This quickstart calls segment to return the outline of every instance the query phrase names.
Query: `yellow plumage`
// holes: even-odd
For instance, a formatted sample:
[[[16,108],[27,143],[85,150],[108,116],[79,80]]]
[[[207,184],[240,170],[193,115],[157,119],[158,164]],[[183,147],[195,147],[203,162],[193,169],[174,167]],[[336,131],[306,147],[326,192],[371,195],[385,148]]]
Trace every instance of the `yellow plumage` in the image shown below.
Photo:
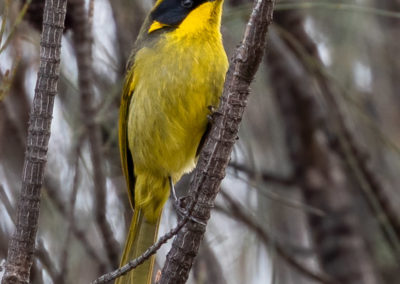
[[[176,26],[151,19],[158,13],[161,20],[165,19],[162,13],[157,11],[149,15],[136,42],[130,68],[126,77],[121,103],[119,132],[121,156],[124,173],[127,179],[130,200],[135,211],[121,263],[121,265],[141,254],[154,242],[163,206],[169,195],[169,176],[175,184],[184,173],[193,169],[196,162],[196,153],[207,126],[207,115],[210,114],[209,106],[218,107],[228,63],[219,31],[222,7],[222,0],[207,2],[191,2],[195,6]],[[142,265],[126,276],[119,279],[116,283],[150,283],[153,260]],[[152,12],[165,1],[166,11],[177,4],[171,0],[158,0]],[[184,13],[187,11],[179,7]]]

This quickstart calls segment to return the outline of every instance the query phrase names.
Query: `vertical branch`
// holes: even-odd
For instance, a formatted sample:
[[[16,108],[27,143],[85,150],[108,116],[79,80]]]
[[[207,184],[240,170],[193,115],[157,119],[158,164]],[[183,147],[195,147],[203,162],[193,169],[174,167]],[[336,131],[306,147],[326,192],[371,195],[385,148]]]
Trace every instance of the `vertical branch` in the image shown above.
[[[299,58],[304,60],[303,50],[309,58],[314,64],[309,65],[310,72],[314,74],[318,84],[322,91],[323,97],[329,105],[328,114],[330,117],[330,122],[329,126],[334,129],[334,133],[329,133],[333,138],[330,144],[332,148],[342,156],[359,187],[363,192],[369,205],[377,217],[379,223],[386,238],[391,245],[397,258],[400,256],[400,218],[396,213],[395,206],[387,193],[386,185],[373,168],[365,157],[369,156],[365,150],[357,141],[347,125],[345,116],[338,100],[335,92],[321,67],[323,64],[318,52],[317,45],[310,37],[305,30],[303,15],[297,11],[285,11],[277,14],[277,22],[283,27],[291,33],[292,39],[286,38],[286,43]],[[331,132],[326,126],[325,132]]]
[[[122,0],[109,0],[109,2],[116,27],[116,36],[118,52],[117,51],[118,61],[118,68],[121,75],[125,75],[126,63],[128,60],[132,46],[137,36],[138,35],[146,13],[141,6],[140,1],[134,0],[130,1]],[[133,18],[130,13],[126,13],[125,11],[135,11],[135,15]]]
[[[65,239],[61,255],[60,271],[55,279],[56,283],[61,284],[65,283],[68,273],[68,266],[69,250],[73,229],[76,225],[75,224],[75,220],[74,216],[75,210],[75,206],[79,184],[80,175],[79,168],[79,160],[81,149],[82,141],[82,137],[80,134],[78,138],[77,144],[74,151],[75,159],[74,167],[75,171],[72,188],[70,196],[67,220],[67,230]]]
[[[98,267],[99,272],[105,271],[107,266],[107,262],[103,260],[88,238],[86,232],[78,227],[76,223],[73,223],[71,227],[72,232],[77,240],[81,243],[82,248],[84,249],[86,253],[91,259]],[[44,188],[50,199],[65,221],[69,219],[68,209],[64,201],[59,198],[61,197],[57,194],[56,187],[56,183],[51,176],[47,175],[45,180]]]
[[[193,265],[193,275],[196,282],[194,283],[203,283],[224,284],[228,283],[224,276],[221,263],[218,257],[212,249],[212,246],[206,241],[200,245],[198,256]]]
[[[255,233],[265,245],[266,247],[270,247],[273,244],[275,248],[278,255],[288,264],[295,270],[308,278],[323,284],[338,284],[338,283],[329,278],[327,275],[321,274],[316,273],[294,257],[290,253],[296,251],[301,254],[307,255],[310,252],[302,248],[298,247],[294,247],[290,244],[281,244],[278,240],[271,238],[263,228],[257,224],[257,222],[250,216],[248,216],[241,206],[225,192],[221,190],[221,195],[227,203],[227,205],[230,210],[223,212],[238,222],[241,222]]]
[[[1,184],[0,185],[0,200],[1,200],[3,205],[6,209],[7,212],[9,216],[15,225],[14,210],[14,209],[11,203],[11,202],[7,196],[5,190]]]
[[[371,258],[367,251],[365,241],[359,231],[360,220],[354,210],[354,200],[351,194],[348,177],[343,169],[337,156],[333,155],[328,146],[327,140],[320,126],[322,115],[317,107],[313,91],[311,78],[290,51],[288,47],[275,36],[271,42],[271,48],[268,57],[268,65],[271,69],[271,81],[273,82],[274,92],[286,129],[287,144],[290,157],[302,189],[304,198],[309,205],[318,208],[323,208],[327,215],[323,217],[309,214],[308,218],[315,247],[322,269],[333,279],[339,283],[346,284],[358,283],[373,284],[379,283]]]
[[[82,118],[86,128],[90,145],[90,152],[94,172],[95,202],[95,208],[96,220],[101,232],[104,245],[110,262],[113,267],[117,267],[119,262],[118,257],[120,249],[106,218],[106,181],[103,167],[104,161],[101,146],[101,135],[99,126],[95,120],[95,112],[93,100],[93,81],[92,58],[92,49],[91,51],[92,41],[89,23],[87,14],[85,10],[85,0],[74,0],[70,2],[73,3],[71,14],[74,25],[72,26],[74,37],[73,37],[76,54],[79,73],[78,72],[79,87],[81,94],[81,108],[83,116]]]
[[[198,201],[193,210],[192,216],[201,222],[189,221],[180,231],[174,240],[163,269],[160,284],[172,283],[176,284],[185,283],[194,259],[197,254],[200,243],[204,235],[207,222],[222,180],[237,136],[240,122],[246,105],[249,92],[249,86],[258,67],[264,51],[266,34],[272,19],[274,0],[257,0],[246,28],[243,40],[239,47],[229,68],[219,109],[213,115],[213,122],[209,136],[201,152],[193,181],[190,187],[189,196],[198,196]]]
[[[9,246],[5,274],[1,283],[28,283],[30,271],[33,261],[33,257],[36,233],[37,232],[40,203],[40,191],[43,181],[45,167],[47,160],[47,149],[50,136],[50,129],[52,118],[54,98],[57,93],[57,85],[59,73],[61,45],[61,41],[66,11],[66,0],[46,0],[43,18],[43,27],[41,36],[40,51],[40,66],[37,79],[32,109],[30,115],[28,133],[22,178],[22,187],[17,207],[17,220],[16,229],[10,241]]]

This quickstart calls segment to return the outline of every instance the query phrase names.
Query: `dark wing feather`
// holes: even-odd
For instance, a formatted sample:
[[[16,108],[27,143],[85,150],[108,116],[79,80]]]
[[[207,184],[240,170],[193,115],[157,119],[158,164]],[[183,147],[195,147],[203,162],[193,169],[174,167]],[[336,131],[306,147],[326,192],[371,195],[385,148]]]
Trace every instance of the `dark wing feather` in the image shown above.
[[[121,160],[123,172],[126,180],[129,198],[132,208],[134,208],[134,191],[135,183],[134,166],[131,153],[129,148],[128,139],[127,126],[129,111],[130,101],[132,97],[133,93],[133,88],[131,85],[133,81],[133,67],[131,67],[126,76],[124,85],[122,93],[120,109],[119,122],[119,144]]]

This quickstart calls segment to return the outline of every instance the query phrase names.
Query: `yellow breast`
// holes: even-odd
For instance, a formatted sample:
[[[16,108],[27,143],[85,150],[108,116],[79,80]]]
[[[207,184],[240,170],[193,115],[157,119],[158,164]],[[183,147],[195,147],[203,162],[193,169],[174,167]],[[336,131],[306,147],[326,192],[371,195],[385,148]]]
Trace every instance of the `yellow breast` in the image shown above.
[[[186,26],[182,24],[182,27],[161,36],[159,40],[151,46],[142,48],[135,56],[134,77],[131,83],[134,87],[128,115],[128,140],[136,172],[141,171],[148,171],[161,176],[172,176],[175,181],[185,172],[194,168],[196,151],[207,124],[208,106],[217,106],[222,90],[227,64],[226,54],[223,48],[219,31],[209,30],[198,33],[189,32]]]

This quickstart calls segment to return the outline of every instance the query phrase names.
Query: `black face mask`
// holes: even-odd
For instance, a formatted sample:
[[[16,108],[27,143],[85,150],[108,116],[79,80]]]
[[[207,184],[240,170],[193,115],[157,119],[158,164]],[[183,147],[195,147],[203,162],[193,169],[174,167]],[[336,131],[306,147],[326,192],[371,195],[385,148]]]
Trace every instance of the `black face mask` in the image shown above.
[[[174,26],[175,25],[179,25],[185,18],[190,12],[203,3],[207,2],[207,0],[165,0],[161,2],[151,14],[152,20],[157,21],[163,24]]]

